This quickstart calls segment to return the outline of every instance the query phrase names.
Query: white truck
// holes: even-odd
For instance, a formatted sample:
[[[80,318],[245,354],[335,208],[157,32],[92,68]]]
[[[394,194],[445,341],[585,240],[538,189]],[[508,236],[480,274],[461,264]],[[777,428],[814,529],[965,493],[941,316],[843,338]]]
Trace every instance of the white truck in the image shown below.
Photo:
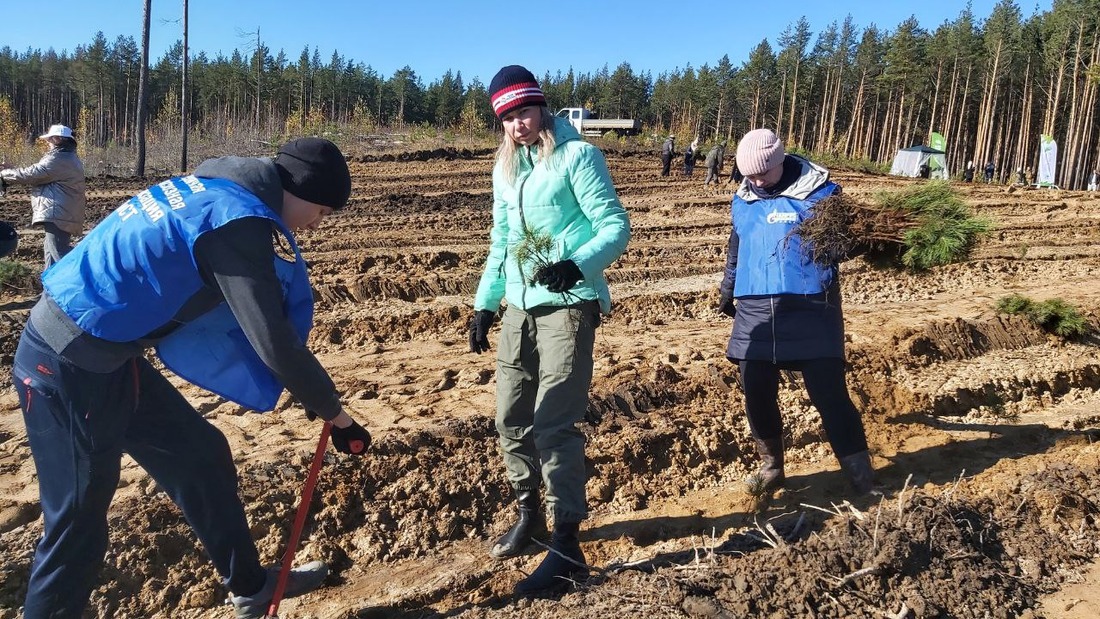
[[[570,107],[559,110],[556,115],[569,121],[571,125],[583,135],[592,136],[602,135],[610,131],[620,135],[634,135],[639,133],[641,129],[641,121],[634,119],[598,119],[590,110],[580,107]]]

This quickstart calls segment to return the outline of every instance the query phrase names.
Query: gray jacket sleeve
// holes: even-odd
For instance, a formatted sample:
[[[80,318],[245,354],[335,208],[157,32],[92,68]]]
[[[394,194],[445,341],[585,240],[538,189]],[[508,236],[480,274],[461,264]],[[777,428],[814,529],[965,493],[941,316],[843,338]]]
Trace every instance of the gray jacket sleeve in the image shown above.
[[[10,168],[0,172],[0,176],[9,184],[41,185],[55,180],[57,172],[57,157],[51,150],[36,163],[23,168]]]
[[[207,284],[220,290],[249,341],[259,356],[291,394],[308,410],[330,421],[342,411],[339,396],[329,375],[297,335],[283,308],[282,289],[275,272],[272,224],[267,219],[247,216],[202,235],[195,244],[194,255],[201,274]]]

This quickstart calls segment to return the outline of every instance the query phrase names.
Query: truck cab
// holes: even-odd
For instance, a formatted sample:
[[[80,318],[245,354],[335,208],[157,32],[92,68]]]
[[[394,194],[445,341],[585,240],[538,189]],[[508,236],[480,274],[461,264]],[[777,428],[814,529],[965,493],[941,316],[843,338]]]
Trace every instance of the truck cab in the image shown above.
[[[582,120],[593,118],[593,114],[585,108],[577,107],[569,107],[560,109],[555,116],[567,119],[575,129],[583,134],[584,129]]]
[[[559,110],[555,116],[566,119],[580,134],[588,136],[598,136],[608,132],[612,132],[621,135],[635,135],[641,130],[641,124],[640,120],[626,119],[599,119],[596,114],[583,107],[567,107]]]

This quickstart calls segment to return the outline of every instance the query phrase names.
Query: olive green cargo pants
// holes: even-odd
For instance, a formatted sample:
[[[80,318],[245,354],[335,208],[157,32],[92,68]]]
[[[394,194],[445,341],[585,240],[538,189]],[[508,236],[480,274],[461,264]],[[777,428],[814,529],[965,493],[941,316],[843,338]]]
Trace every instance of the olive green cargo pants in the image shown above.
[[[547,502],[555,522],[581,522],[587,515],[585,485],[587,478],[584,453],[585,437],[575,424],[583,419],[588,405],[588,391],[592,381],[595,331],[600,322],[599,302],[591,301],[565,307],[538,307],[525,311],[509,305],[502,318],[497,364],[497,407],[496,424],[500,446],[510,483],[516,490],[538,490],[541,477],[546,486]]]

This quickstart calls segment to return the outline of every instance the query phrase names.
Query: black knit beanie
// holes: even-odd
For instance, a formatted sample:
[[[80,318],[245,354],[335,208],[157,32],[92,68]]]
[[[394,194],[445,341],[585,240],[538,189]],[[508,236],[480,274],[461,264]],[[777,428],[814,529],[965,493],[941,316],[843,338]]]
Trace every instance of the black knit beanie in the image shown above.
[[[546,105],[546,100],[533,74],[524,67],[517,65],[510,65],[502,68],[493,78],[490,84],[489,93],[492,106],[497,117],[501,118],[510,111],[521,107],[533,105]]]
[[[351,179],[349,169],[343,155],[335,144],[330,141],[319,138],[299,138],[282,145],[273,161],[279,174],[283,188],[293,195],[306,201],[339,210],[345,206],[351,194]]]

